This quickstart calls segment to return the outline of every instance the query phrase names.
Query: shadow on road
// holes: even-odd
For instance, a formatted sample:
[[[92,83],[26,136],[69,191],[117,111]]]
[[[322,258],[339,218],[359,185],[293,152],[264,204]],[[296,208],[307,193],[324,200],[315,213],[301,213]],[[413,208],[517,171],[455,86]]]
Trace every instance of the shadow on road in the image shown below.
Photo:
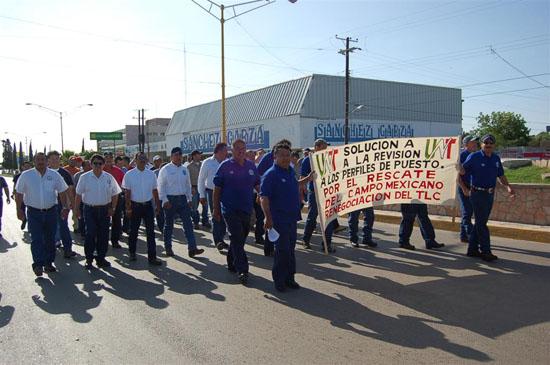
[[[9,243],[4,237],[0,237],[0,253],[5,253],[10,249],[17,247],[17,242],[15,242],[12,244]]]
[[[15,309],[13,306],[1,306],[0,304],[0,328],[1,328],[7,325],[11,320],[13,316]],[[0,292],[0,303],[2,298],[2,294]]]

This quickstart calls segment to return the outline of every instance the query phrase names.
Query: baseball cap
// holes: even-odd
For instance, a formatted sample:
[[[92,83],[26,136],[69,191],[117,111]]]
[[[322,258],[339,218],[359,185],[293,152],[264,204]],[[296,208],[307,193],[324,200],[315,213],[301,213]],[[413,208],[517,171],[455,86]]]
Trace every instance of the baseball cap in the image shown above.
[[[156,154],[153,158],[153,162],[157,160],[161,160],[162,159],[161,156],[157,155]]]
[[[203,153],[196,149],[191,152],[191,156],[198,154],[202,154]]]
[[[483,136],[481,140],[482,143],[485,143],[486,140],[491,139],[496,143],[496,138],[491,134],[487,134]]]
[[[107,151],[102,155],[107,156],[113,156],[113,152]]]
[[[479,138],[477,136],[471,135],[466,136],[463,140],[464,145],[466,143],[468,143],[474,141],[478,141]]]
[[[306,151],[309,152],[312,150],[308,147],[304,148],[303,151],[306,152]]]
[[[318,139],[316,139],[314,143],[315,146],[327,145],[327,146],[331,144],[329,143],[325,140],[321,138]]]
[[[179,147],[173,147],[171,151],[172,156],[174,154],[180,153],[180,154],[182,153],[182,149]]]

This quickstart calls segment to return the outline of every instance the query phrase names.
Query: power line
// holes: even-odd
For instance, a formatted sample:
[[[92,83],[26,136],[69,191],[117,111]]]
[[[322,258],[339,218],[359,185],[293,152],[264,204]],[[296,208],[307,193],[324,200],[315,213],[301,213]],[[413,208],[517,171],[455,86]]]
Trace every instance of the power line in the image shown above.
[[[545,85],[529,76],[522,71],[518,68],[509,62],[500,55],[494,50],[492,46],[490,46],[491,53],[496,55],[497,56],[503,61],[514,69],[520,73],[533,81],[538,84],[543,86],[547,88],[550,88],[550,86]]]
[[[500,94],[504,94],[514,92],[524,91],[540,89],[545,88],[549,88],[546,86],[539,86],[541,87],[536,87],[523,89],[519,89],[506,91],[498,92],[483,94],[476,95],[463,97],[464,99],[469,98],[471,98],[485,96]]]

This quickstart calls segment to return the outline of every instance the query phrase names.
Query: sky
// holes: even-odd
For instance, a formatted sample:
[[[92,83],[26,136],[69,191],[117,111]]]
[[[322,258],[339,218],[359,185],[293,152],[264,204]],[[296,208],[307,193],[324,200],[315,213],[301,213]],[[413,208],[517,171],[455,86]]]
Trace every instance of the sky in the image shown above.
[[[475,127],[478,114],[504,111],[522,114],[533,135],[545,130],[550,120],[550,1],[544,0],[470,1],[466,0],[448,1],[397,0],[369,1],[279,0],[244,14],[248,10],[265,2],[225,9],[225,16],[239,15],[225,23],[226,97],[315,73],[341,76],[345,75],[345,57],[337,52],[346,46],[338,37],[357,39],[352,45],[361,48],[350,55],[351,76],[355,77],[460,88],[463,96],[463,130],[468,131]],[[80,151],[83,137],[86,149],[93,149],[96,143],[89,140],[89,132],[111,131],[136,123],[137,109],[146,108],[146,118],[171,118],[176,110],[221,99],[221,26],[218,20],[190,0],[1,0],[0,6],[0,103],[2,112],[0,138],[31,143],[35,149],[61,149],[59,112],[63,112],[64,149]],[[247,1],[215,0],[226,7]],[[52,113],[28,103],[39,104],[56,112]],[[208,0],[195,0],[208,8]],[[212,12],[219,18],[219,8],[213,7]]]

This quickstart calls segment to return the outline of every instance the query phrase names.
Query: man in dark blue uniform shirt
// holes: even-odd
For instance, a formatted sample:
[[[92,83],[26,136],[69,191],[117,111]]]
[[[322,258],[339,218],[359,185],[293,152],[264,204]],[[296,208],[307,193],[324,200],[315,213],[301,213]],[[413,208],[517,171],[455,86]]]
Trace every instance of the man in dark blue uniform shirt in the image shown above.
[[[245,159],[246,147],[245,141],[237,139],[232,142],[232,157],[220,164],[213,180],[215,186],[214,191],[214,200],[213,219],[217,220],[224,219],[230,236],[230,247],[227,255],[228,269],[237,272],[239,279],[244,285],[248,279],[249,265],[244,247],[246,238],[245,234],[249,231],[250,217],[252,213],[252,205],[254,190],[259,191],[260,179],[254,163]]]
[[[460,240],[464,243],[468,243],[473,229],[473,226],[471,221],[473,213],[473,208],[469,199],[470,181],[471,175],[467,173],[464,175],[458,175],[457,184],[458,196],[462,213],[462,216],[460,232]],[[477,151],[478,147],[477,142],[479,137],[473,136],[466,136],[463,141],[464,149],[460,154],[460,163],[463,164],[471,153]]]
[[[490,235],[487,223],[492,209],[497,177],[507,189],[511,198],[515,197],[515,192],[509,184],[505,176],[502,164],[499,156],[494,153],[496,140],[494,136],[487,134],[481,138],[481,150],[470,154],[464,163],[460,165],[460,175],[471,174],[471,181],[470,200],[472,204],[475,217],[475,224],[470,239],[467,254],[470,257],[480,257],[486,261],[495,261],[498,257],[492,254],[490,243]]]
[[[275,254],[272,275],[277,290],[281,292],[285,291],[285,286],[296,289],[300,288],[299,284],[295,282],[294,276],[296,272],[296,262],[294,252],[297,234],[297,227],[296,222],[301,219],[299,192],[299,184],[294,169],[290,167],[290,147],[286,145],[277,145],[274,149],[275,164],[263,175],[260,189],[261,203],[265,218],[264,228],[268,230],[273,229],[279,234],[279,238],[275,241]]]

